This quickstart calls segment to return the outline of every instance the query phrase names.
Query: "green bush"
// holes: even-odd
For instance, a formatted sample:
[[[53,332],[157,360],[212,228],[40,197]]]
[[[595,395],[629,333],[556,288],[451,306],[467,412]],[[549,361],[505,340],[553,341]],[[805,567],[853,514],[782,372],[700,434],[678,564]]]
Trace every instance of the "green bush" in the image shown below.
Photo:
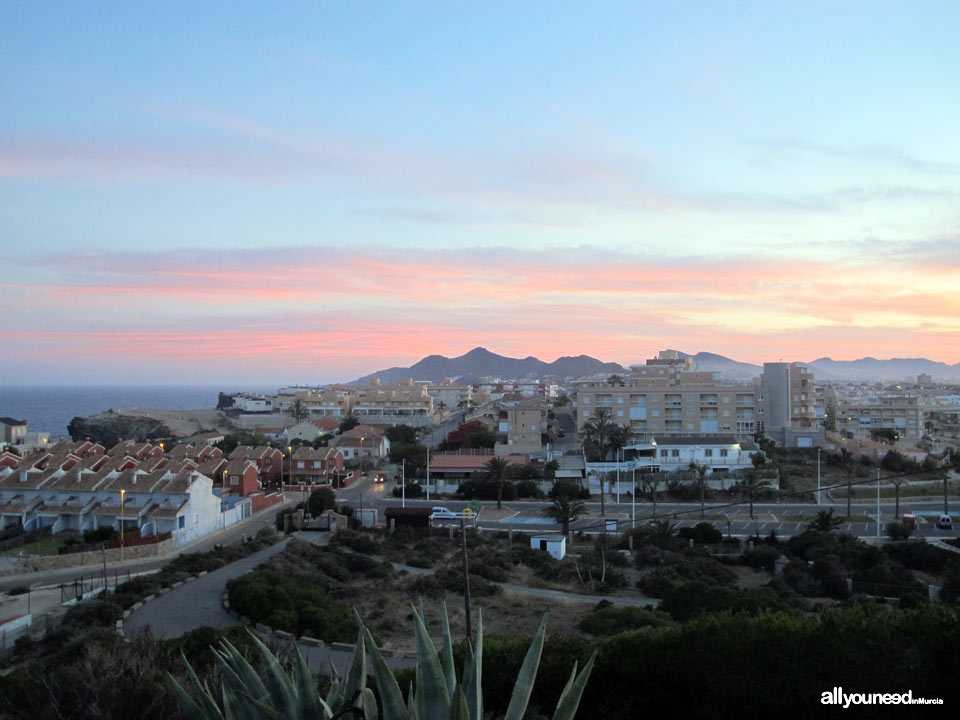
[[[318,586],[270,568],[261,568],[228,582],[227,587],[231,608],[257,622],[298,635],[307,635],[330,641],[348,642],[354,636],[354,626],[347,607]]]
[[[85,531],[83,534],[83,540],[85,544],[93,544],[103,542],[111,539],[117,535],[117,533],[111,526],[101,526],[93,530]]]
[[[901,522],[893,522],[887,524],[885,530],[888,537],[895,541],[900,541],[909,539],[912,534],[912,528]]]
[[[701,522],[694,526],[681,528],[678,532],[678,536],[685,539],[691,539],[697,544],[712,544],[719,543],[723,538],[723,534],[710,523],[706,522]]]
[[[597,607],[582,619],[579,625],[581,631],[597,636],[613,635],[618,633],[645,627],[659,627],[673,622],[668,613],[636,607],[615,607],[609,606]]]
[[[115,626],[117,620],[122,618],[123,610],[119,605],[111,601],[98,599],[91,599],[79,603],[69,609],[64,617],[62,624],[66,627],[73,628],[106,627],[111,628]]]
[[[671,588],[664,596],[660,609],[679,622],[686,622],[700,615],[721,613],[726,611],[756,614],[762,611],[786,610],[790,609],[770,590],[741,590],[710,585],[702,582],[687,582]]]

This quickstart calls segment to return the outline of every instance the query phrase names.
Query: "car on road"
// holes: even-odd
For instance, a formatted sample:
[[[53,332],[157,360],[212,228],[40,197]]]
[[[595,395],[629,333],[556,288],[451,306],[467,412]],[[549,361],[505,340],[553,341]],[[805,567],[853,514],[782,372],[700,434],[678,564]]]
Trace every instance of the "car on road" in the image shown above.
[[[379,472],[375,474],[373,481],[376,483],[381,483],[385,482],[385,474]]]
[[[432,515],[436,518],[456,518],[457,514],[445,507],[439,506],[434,506],[431,511]]]

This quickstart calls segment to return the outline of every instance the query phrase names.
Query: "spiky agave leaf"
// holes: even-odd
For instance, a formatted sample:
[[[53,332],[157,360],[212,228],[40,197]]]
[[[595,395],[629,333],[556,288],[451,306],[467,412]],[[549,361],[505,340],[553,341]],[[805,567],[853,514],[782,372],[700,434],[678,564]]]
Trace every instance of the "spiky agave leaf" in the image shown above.
[[[192,720],[223,720],[223,716],[207,685],[201,682],[184,654],[181,651],[181,659],[186,669],[188,677],[197,695],[199,702],[192,697],[168,671],[167,676],[183,712]]]
[[[407,707],[404,702],[403,695],[400,689],[395,676],[390,670],[377,647],[369,630],[365,625],[356,610],[354,608],[354,615],[363,635],[364,643],[370,657],[374,676],[383,706],[382,713],[384,720],[405,720],[408,716]]]
[[[458,686],[455,691],[452,697],[448,716],[448,720],[470,720],[466,699],[461,687]]]
[[[301,653],[298,646],[296,654],[296,663],[294,673],[294,686],[299,702],[299,717],[306,719],[329,720],[333,714],[332,710],[320,696],[315,679],[310,670],[308,663]]]
[[[456,686],[456,673],[453,656],[451,635],[446,602],[442,602],[442,631],[443,635],[442,654],[442,667],[445,681],[448,693],[448,697],[452,697]]]
[[[289,718],[296,718],[298,703],[290,677],[274,654],[256,635],[250,634],[263,659],[265,672],[264,683],[269,701],[264,703],[279,712],[281,716]]]
[[[415,631],[417,648],[416,689],[416,717],[420,720],[445,720],[450,700],[439,658],[420,615],[415,612]]]
[[[331,706],[335,712],[341,712],[349,702],[355,707],[360,707],[358,702],[366,686],[367,670],[365,645],[362,631],[358,631],[358,636],[353,656],[351,667],[344,682],[342,698],[339,707]]]
[[[536,677],[539,666],[544,640],[547,615],[545,614],[542,619],[540,625],[527,653],[516,681],[509,705],[504,720],[521,720],[525,713]]]
[[[558,701],[557,707],[553,716],[553,720],[572,720],[576,714],[582,694],[594,664],[597,655],[596,650],[584,666],[582,671],[577,675],[577,663],[575,662],[570,678],[564,688]]]
[[[376,701],[376,697],[371,688],[365,686],[361,695],[358,699],[363,713],[364,720],[379,720],[379,713]]]
[[[467,705],[471,720],[483,720],[482,675],[482,660],[483,638],[482,610],[478,609],[478,615],[476,641],[476,649],[472,649],[468,642],[467,651],[467,662],[465,666],[463,681],[464,691]]]

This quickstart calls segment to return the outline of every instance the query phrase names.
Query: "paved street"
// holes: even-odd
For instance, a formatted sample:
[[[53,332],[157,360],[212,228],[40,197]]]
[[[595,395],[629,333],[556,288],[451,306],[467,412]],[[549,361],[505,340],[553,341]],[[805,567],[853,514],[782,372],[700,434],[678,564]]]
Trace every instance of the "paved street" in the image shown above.
[[[178,637],[187,631],[201,626],[228,627],[238,623],[221,605],[221,595],[228,581],[246,573],[284,549],[290,540],[284,540],[270,547],[224,567],[220,568],[157,597],[130,615],[124,624],[124,633],[128,638],[149,625],[154,635],[163,638]]]

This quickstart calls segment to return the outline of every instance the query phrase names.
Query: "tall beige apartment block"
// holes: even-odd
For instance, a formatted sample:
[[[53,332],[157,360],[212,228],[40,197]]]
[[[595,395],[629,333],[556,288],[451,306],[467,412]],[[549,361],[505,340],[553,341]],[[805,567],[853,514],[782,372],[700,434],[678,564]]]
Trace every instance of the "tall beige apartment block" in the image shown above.
[[[718,372],[694,371],[689,358],[681,358],[671,351],[665,351],[641,366],[633,366],[631,375],[621,378],[623,384],[592,380],[575,382],[574,402],[579,432],[593,418],[599,408],[608,409],[611,422],[632,427],[640,440],[652,436],[702,434],[707,435],[751,435],[755,432],[757,419],[754,386],[750,384],[733,384],[721,380]]]
[[[899,395],[890,395],[872,399],[854,400],[841,400],[837,412],[837,429],[841,432],[847,432],[862,440],[870,439],[870,431],[876,429],[891,429],[897,432],[900,441],[909,443],[919,440],[924,430],[924,415],[917,396]]]

